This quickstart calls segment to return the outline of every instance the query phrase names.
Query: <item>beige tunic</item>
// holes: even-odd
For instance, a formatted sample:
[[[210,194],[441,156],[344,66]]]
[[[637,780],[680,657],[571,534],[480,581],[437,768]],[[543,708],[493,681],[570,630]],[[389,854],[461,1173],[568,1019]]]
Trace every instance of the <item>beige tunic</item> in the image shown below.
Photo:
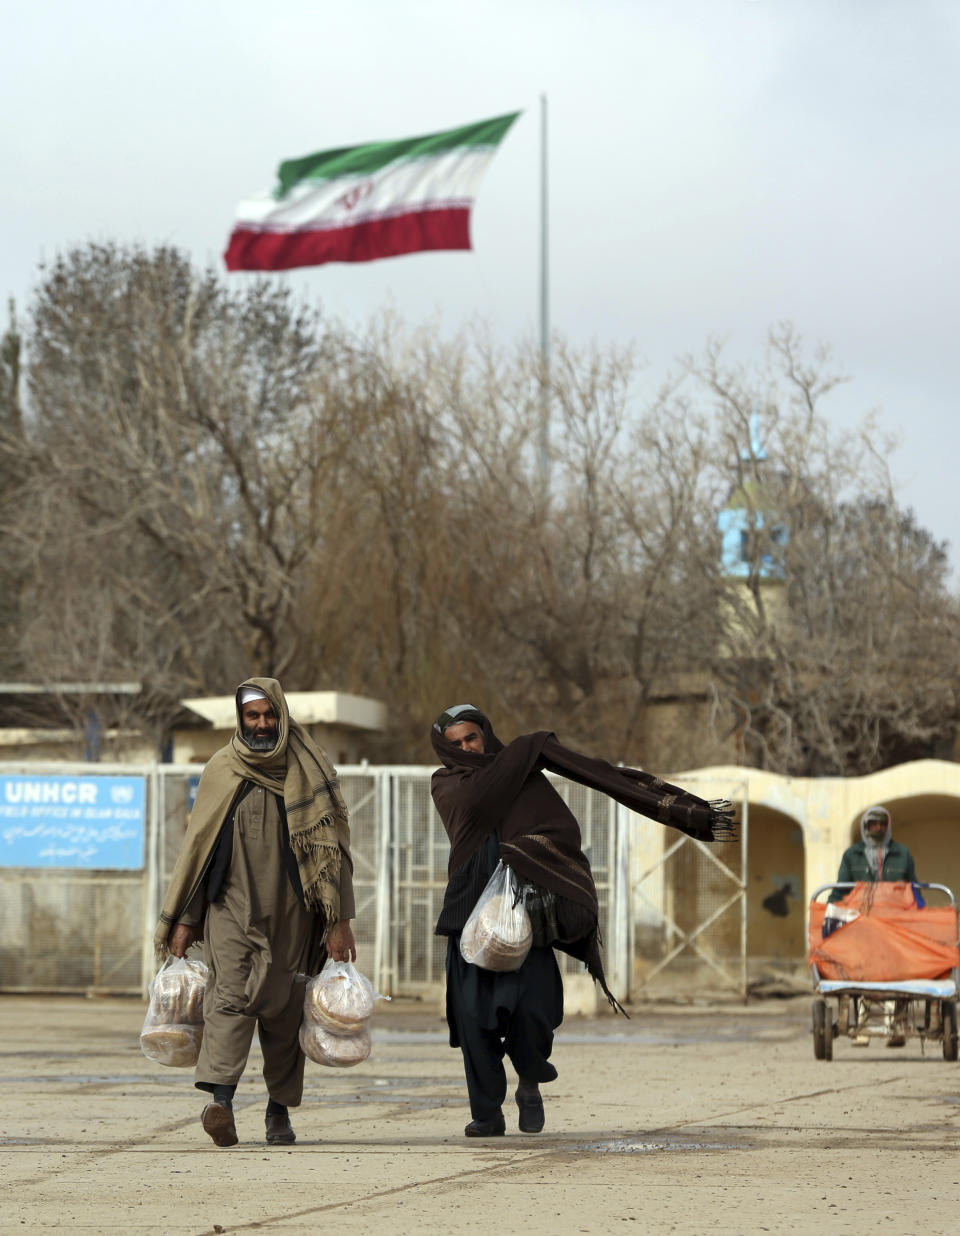
[[[204,1002],[204,1035],[195,1074],[197,1085],[236,1084],[243,1073],[256,1026],[264,1060],[264,1076],[270,1097],[290,1107],[301,1103],[304,1059],[298,1040],[304,990],[301,975],[307,973],[322,923],[299,903],[284,863],[284,829],[275,795],[255,785],[235,811],[232,861],[221,891],[206,911],[204,958],[210,970]],[[349,860],[343,858],[341,878],[341,919],[353,917],[354,903]],[[194,926],[202,913],[202,892],[178,920]]]

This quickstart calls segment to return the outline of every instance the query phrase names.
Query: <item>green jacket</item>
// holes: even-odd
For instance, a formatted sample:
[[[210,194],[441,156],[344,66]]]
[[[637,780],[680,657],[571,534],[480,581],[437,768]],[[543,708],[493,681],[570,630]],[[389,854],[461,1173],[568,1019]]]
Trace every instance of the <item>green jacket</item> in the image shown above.
[[[884,857],[881,879],[885,882],[916,882],[914,859],[908,848],[891,839]],[[844,852],[837,877],[837,883],[873,882],[874,876],[866,855],[866,843],[862,839],[852,845]],[[836,889],[831,894],[829,900],[834,901],[839,900],[851,890]]]

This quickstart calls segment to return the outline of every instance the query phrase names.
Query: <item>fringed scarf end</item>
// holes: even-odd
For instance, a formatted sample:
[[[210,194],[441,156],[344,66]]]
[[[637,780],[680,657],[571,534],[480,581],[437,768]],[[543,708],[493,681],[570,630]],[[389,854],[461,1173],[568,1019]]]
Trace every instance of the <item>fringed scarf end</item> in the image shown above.
[[[627,1020],[631,1020],[630,1016],[608,989],[605,985],[601,985],[605,996],[607,1000],[614,1012],[622,1014]]]
[[[739,837],[734,805],[728,800],[718,799],[709,802],[711,816],[710,821],[711,839],[715,841],[728,842],[736,842]]]
[[[595,926],[584,961],[588,972],[594,981],[599,985],[612,1009],[616,1012],[620,1013],[629,1021],[629,1016],[610,991],[606,983],[605,975],[599,952],[599,927]]]
[[[339,850],[339,845],[335,837],[331,840],[330,830],[334,828],[335,818],[333,814],[328,814],[308,828],[290,832],[290,843],[292,848],[306,854],[325,849],[334,850]]]
[[[330,929],[338,919],[340,910],[339,897],[332,895],[330,884],[324,873],[320,873],[317,877],[304,891],[304,901],[307,909],[323,916],[324,924],[323,940],[325,941]]]
[[[603,973],[597,974],[588,966],[591,976],[601,989],[607,1001],[615,1013],[621,1013],[627,1020],[631,1020],[630,1016],[608,988]]]

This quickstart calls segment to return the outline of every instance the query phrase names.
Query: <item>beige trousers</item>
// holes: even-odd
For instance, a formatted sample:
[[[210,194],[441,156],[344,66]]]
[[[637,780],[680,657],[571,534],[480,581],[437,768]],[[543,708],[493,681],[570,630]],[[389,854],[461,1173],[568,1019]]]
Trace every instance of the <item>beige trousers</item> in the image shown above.
[[[263,1072],[269,1097],[286,1106],[298,1106],[302,1099],[304,1060],[298,1037],[302,1016],[304,988],[301,976],[307,969],[317,919],[300,905],[283,864],[280,819],[273,795],[252,792],[238,808],[235,821],[234,848],[228,878],[220,895],[206,912],[204,955],[210,971],[204,1002],[204,1035],[195,1074],[198,1085],[238,1084],[246,1065],[255,1028],[264,1054]]]

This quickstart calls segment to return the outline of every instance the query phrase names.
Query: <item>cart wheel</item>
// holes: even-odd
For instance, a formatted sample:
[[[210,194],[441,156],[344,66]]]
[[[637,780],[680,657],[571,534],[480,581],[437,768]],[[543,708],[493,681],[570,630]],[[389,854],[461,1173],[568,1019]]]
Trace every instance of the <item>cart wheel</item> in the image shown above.
[[[942,1033],[942,1046],[944,1059],[948,1061],[956,1061],[958,1057],[958,1038],[957,1007],[956,1002],[944,1000],[941,1005]]]
[[[812,1011],[813,1034],[815,1059],[832,1061],[833,1027],[832,1020],[828,1015],[826,1001],[821,998],[813,1000]]]

